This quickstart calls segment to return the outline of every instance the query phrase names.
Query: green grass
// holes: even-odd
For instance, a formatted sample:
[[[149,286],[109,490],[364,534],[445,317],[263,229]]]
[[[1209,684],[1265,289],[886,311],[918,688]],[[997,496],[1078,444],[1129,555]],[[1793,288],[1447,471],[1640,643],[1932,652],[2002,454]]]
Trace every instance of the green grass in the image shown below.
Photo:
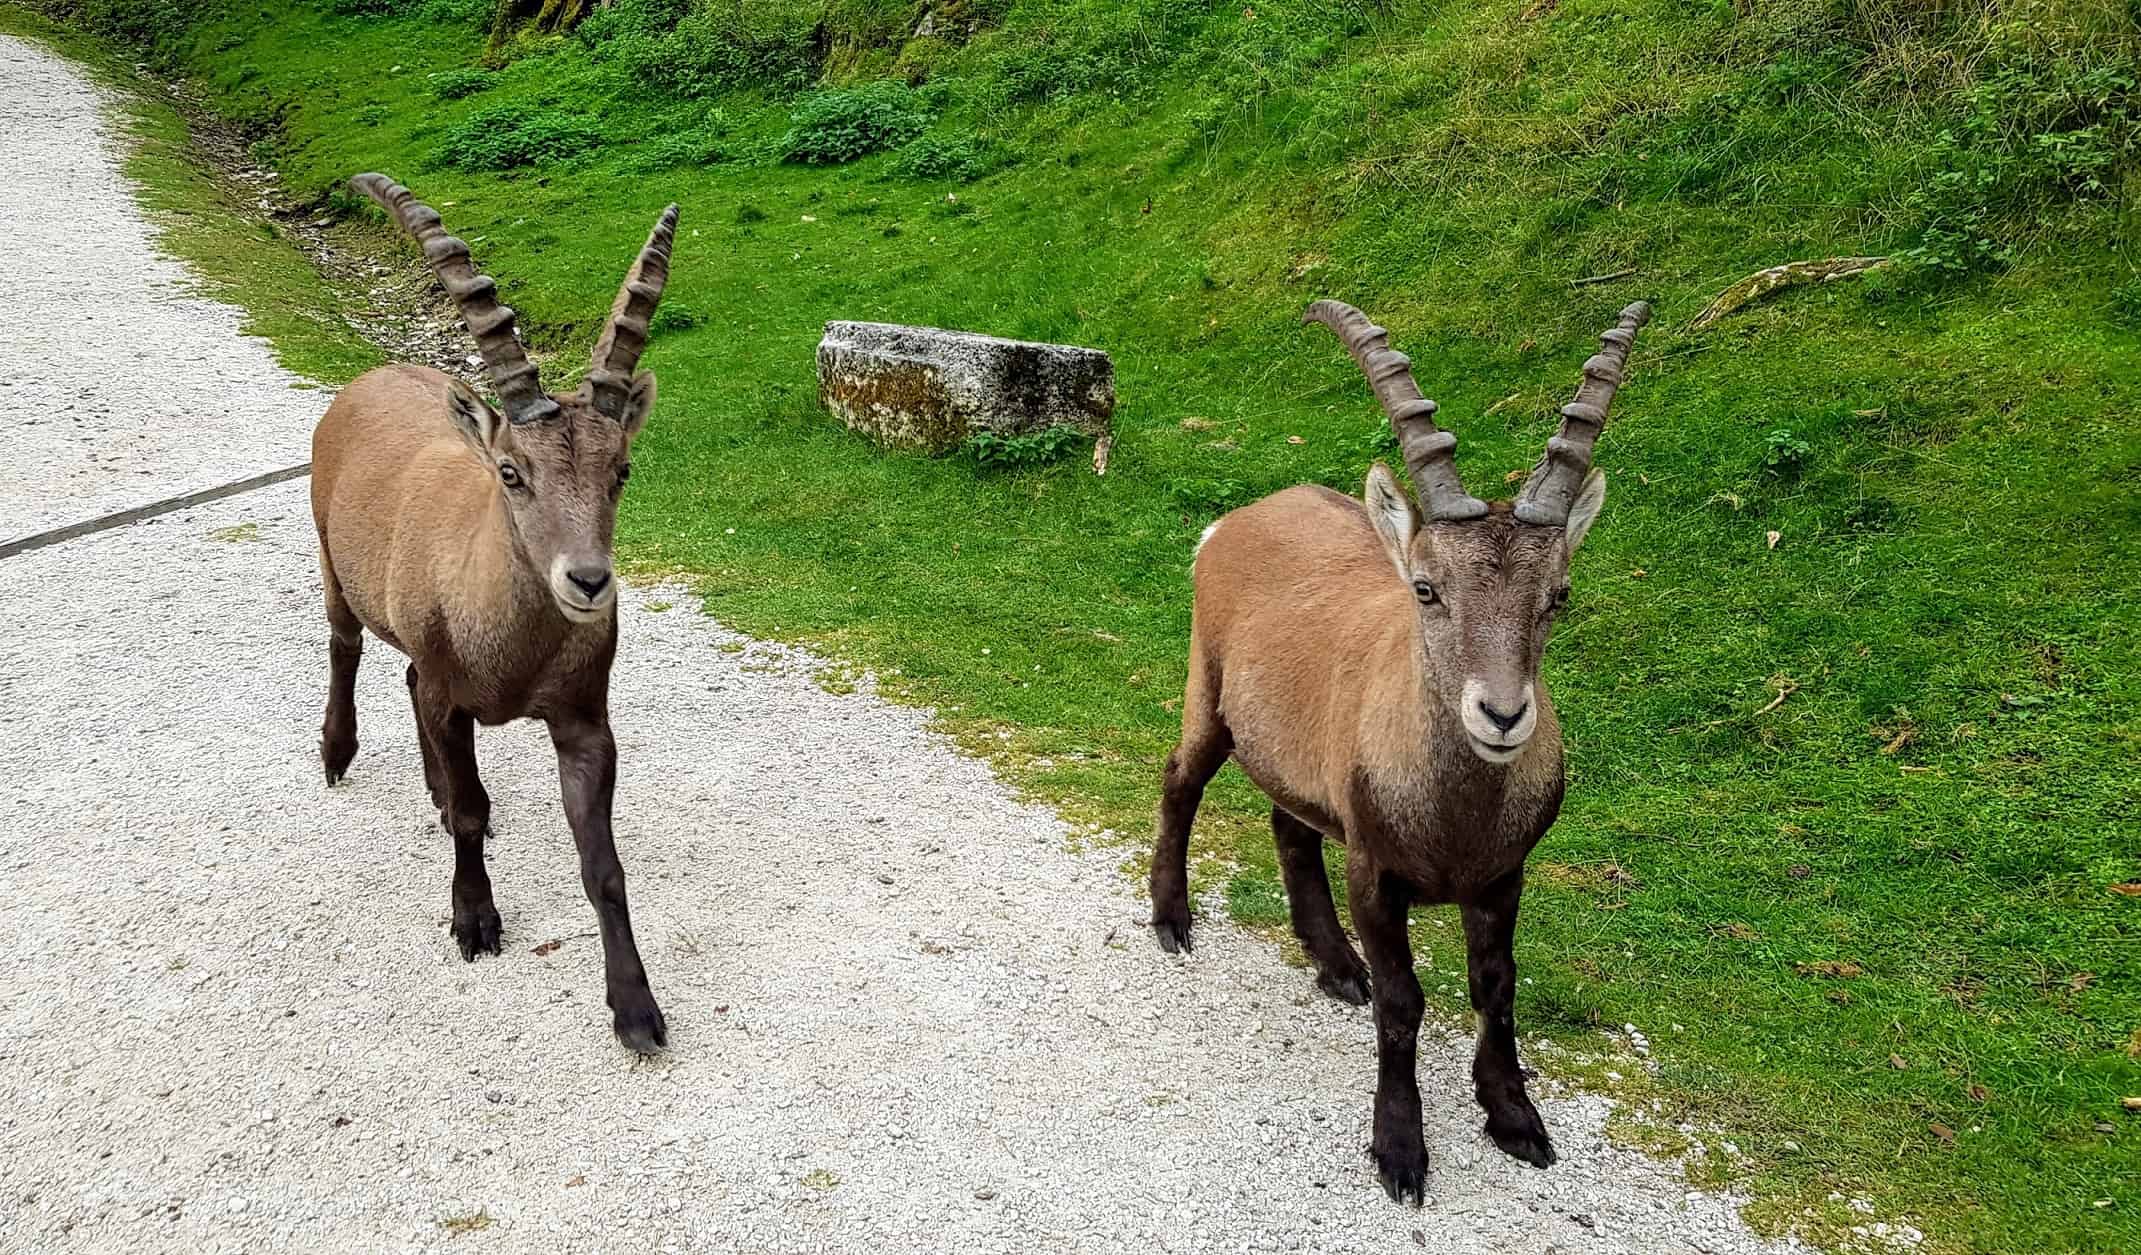
[[[1519,947],[1523,1030],[1596,1046],[1599,1026],[1639,1025],[1658,1056],[1652,1092],[1741,1146],[1734,1173],[1765,1224],[1834,1232],[1833,1190],[1920,1225],[1941,1249],[2141,1250],[2141,1066],[2141,902],[2110,887],[2138,879],[2141,298],[2134,257],[2134,10],[2112,0],[2010,5],[1808,0],[1734,8],[1641,0],[1200,3],[1021,0],[942,4],[951,33],[915,39],[905,3],[772,4],[740,35],[707,18],[672,38],[652,6],[619,0],[607,36],[510,39],[481,90],[458,96],[485,50],[484,14],[440,0],[347,17],[310,5],[242,6],[157,38],[303,194],[346,214],[345,176],[385,168],[444,210],[569,380],[646,225],[669,199],[685,207],[669,301],[647,361],[664,381],[618,533],[629,561],[696,576],[709,611],[743,631],[813,644],[883,674],[1026,787],[1139,852],[1182,681],[1190,545],[1217,512],[1302,480],[1353,488],[1385,442],[1365,385],[1329,336],[1296,323],[1312,297],[1353,299],[1390,327],[1455,431],[1474,492],[1531,463],[1598,330],[1633,296],[1659,303],[1599,458],[1614,486],[1546,666],[1572,747],[1569,806],[1536,855]],[[831,317],[924,322],[1109,348],[1123,399],[1109,474],[1095,478],[1082,456],[1015,470],[875,452],[815,407],[811,349]],[[1259,796],[1230,769],[1214,786],[1198,831],[1201,903],[1277,930],[1285,918]],[[899,144],[926,110],[928,151],[822,165],[783,160],[809,85],[846,90],[889,75],[920,84],[888,119],[844,113],[860,152]],[[1697,335],[1684,324],[1718,290],[1756,268],[1805,256],[1903,254],[1898,273],[1782,294]],[[360,363],[302,344],[324,297],[245,272],[231,280],[291,358],[335,379]],[[594,134],[490,173],[478,114],[504,109]],[[1436,974],[1462,969],[1455,919],[1423,911],[1415,933]],[[794,14],[825,18],[823,59],[795,78]],[[1462,1015],[1463,985],[1432,976],[1430,998]],[[240,239],[187,252],[223,274]]]

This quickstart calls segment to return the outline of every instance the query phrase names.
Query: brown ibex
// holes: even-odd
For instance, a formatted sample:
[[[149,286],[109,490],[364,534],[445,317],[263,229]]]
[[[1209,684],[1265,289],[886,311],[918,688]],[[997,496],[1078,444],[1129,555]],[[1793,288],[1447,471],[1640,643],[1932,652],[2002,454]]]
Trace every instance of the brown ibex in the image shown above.
[[[1293,926],[1324,990],[1355,1005],[1374,1000],[1379,1067],[1370,1151],[1393,1199],[1423,1201],[1426,1165],[1415,1057],[1423,1006],[1406,925],[1411,904],[1459,903],[1468,947],[1470,998],[1481,1020],[1473,1073],[1489,1136],[1505,1153],[1543,1168],[1557,1157],[1519,1070],[1512,1007],[1516,979],[1511,947],[1527,855],[1557,817],[1565,788],[1560,730],[1539,671],[1551,624],[1568,599],[1568,563],[1604,503],[1604,480],[1590,456],[1648,305],[1629,305],[1584,367],[1584,382],[1516,501],[1491,505],[1466,494],[1455,471],[1455,436],[1439,430],[1404,357],[1388,348],[1387,333],[1348,304],[1318,300],[1305,316],[1334,330],[1365,372],[1399,439],[1421,512],[1380,462],[1367,475],[1363,502],[1315,485],[1290,488],[1228,514],[1207,530],[1194,561],[1194,608],[1181,740],[1166,763],[1150,887],[1157,940],[1170,953],[1191,946],[1186,854],[1192,822],[1207,782],[1230,755],[1273,801],[1272,824]],[[1368,962],[1353,951],[1335,911],[1321,849],[1326,838],[1345,846],[1349,905]]]
[[[497,302],[493,280],[474,271],[466,244],[445,232],[438,214],[384,175],[367,173],[350,181],[416,238],[480,349],[504,415],[458,379],[426,367],[393,364],[367,372],[339,393],[314,432],[311,486],[331,640],[329,689],[320,752],[329,786],[341,781],[357,749],[354,684],[365,629],[404,654],[427,786],[455,845],[451,931],[465,960],[500,951],[500,923],[483,857],[491,804],[477,771],[473,728],[532,716],[548,724],[585,890],[598,918],[614,1033],[631,1050],[650,1055],[666,1043],[666,1029],[635,944],[611,822],[617,756],[606,703],[618,632],[611,550],[617,505],[629,471],[628,453],[656,398],[654,376],[635,369],[668,275],[677,208],[666,208],[628,274],[594,350],[592,369],[576,392],[546,395],[514,329],[514,310]]]

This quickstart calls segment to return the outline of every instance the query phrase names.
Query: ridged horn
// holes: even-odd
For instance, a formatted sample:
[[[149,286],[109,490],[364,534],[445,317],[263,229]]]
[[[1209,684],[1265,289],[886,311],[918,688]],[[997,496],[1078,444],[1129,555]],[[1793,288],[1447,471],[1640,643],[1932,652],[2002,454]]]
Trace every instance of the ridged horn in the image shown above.
[[[439,213],[413,197],[408,188],[379,173],[364,173],[350,179],[350,185],[385,208],[401,227],[421,244],[425,257],[443,287],[454,299],[465,325],[476,342],[508,420],[516,425],[545,421],[558,415],[559,407],[541,388],[536,367],[528,358],[514,330],[514,310],[496,301],[496,283],[474,269],[466,242],[445,232]]]
[[[673,203],[663,211],[620,288],[608,320],[593,352],[591,369],[582,388],[599,412],[614,419],[622,417],[636,367],[648,338],[650,321],[666,286],[675,229],[680,210]]]
[[[1335,333],[1365,374],[1395,433],[1414,488],[1429,519],[1462,520],[1485,516],[1488,504],[1465,493],[1454,463],[1455,435],[1440,430],[1433,420],[1438,406],[1421,393],[1410,371],[1409,358],[1388,348],[1388,331],[1372,323],[1358,308],[1336,300],[1319,300],[1308,306],[1303,323],[1321,323]]]
[[[1584,362],[1582,382],[1574,399],[1561,408],[1562,422],[1515,502],[1513,513],[1522,522],[1536,525],[1565,526],[1573,503],[1591,467],[1593,450],[1615,395],[1625,376],[1627,359],[1636,334],[1652,315],[1647,302],[1634,302],[1620,312],[1617,325],[1601,334],[1601,351]]]

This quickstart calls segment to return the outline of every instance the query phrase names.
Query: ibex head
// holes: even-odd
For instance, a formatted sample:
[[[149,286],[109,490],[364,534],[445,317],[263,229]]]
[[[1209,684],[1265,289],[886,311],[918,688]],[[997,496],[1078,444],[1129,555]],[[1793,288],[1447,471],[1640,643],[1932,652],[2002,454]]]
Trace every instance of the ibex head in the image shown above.
[[[1474,754],[1492,764],[1510,763],[1521,753],[1537,726],[1536,686],[1549,629],[1569,596],[1568,562],[1599,513],[1605,494],[1604,474],[1590,468],[1592,449],[1620,382],[1635,333],[1650,317],[1647,304],[1631,304],[1603,337],[1603,349],[1584,364],[1584,380],[1574,400],[1562,408],[1562,423],[1515,502],[1490,504],[1465,494],[1454,465],[1455,437],[1435,425],[1436,404],[1420,394],[1406,357],[1388,348],[1387,332],[1348,304],[1318,300],[1305,317],[1333,329],[1364,370],[1395,431],[1418,497],[1418,509],[1381,462],[1371,468],[1363,494],[1369,515],[1401,579],[1411,587],[1435,699],[1458,716]]]
[[[615,598],[611,547],[617,507],[629,470],[629,447],[647,419],[657,395],[654,374],[635,369],[666,282],[678,210],[673,204],[664,211],[625,279],[593,354],[592,368],[576,393],[547,395],[514,330],[514,310],[497,302],[494,281],[474,270],[466,243],[445,233],[438,214],[384,175],[362,174],[351,185],[380,203],[423,245],[425,255],[476,341],[501,404],[495,410],[473,389],[457,381],[451,386],[450,417],[473,451],[496,469],[491,490],[503,498],[519,560],[543,578],[562,615],[573,621],[592,621],[610,612]]]

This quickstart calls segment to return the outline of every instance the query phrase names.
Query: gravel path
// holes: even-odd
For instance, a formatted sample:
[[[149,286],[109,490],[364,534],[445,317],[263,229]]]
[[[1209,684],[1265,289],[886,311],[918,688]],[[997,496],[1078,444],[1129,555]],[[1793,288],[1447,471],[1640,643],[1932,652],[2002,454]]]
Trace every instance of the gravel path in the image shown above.
[[[0,1246],[12,1251],[312,1249],[882,1251],[1758,1251],[1726,1199],[1687,1191],[1676,1170],[1606,1144],[1602,1100],[1559,1096],[1542,1102],[1564,1159],[1542,1174],[1493,1151],[1468,1093],[1469,1040],[1431,1030],[1421,1044],[1433,1171],[1426,1211],[1388,1204],[1363,1154],[1373,1069],[1368,1015],[1321,998],[1269,943],[1209,921],[1193,961],[1160,956],[1113,854],[1071,852],[1063,826],[926,730],[925,713],[816,687],[810,658],[736,637],[657,589],[630,594],[614,702],[623,763],[617,821],[641,944],[672,1029],[666,1056],[636,1063],[610,1038],[591,911],[581,896],[546,741],[527,724],[480,736],[497,828],[490,858],[508,943],[503,957],[464,965],[445,931],[451,846],[428,811],[397,661],[375,641],[359,684],[362,748],[347,788],[324,790],[313,751],[327,666],[302,481],[5,560],[0,694]],[[0,239],[0,387],[1,536],[299,461],[321,395],[298,392],[230,310],[186,296],[129,202],[101,96],[53,56],[0,36]]]

